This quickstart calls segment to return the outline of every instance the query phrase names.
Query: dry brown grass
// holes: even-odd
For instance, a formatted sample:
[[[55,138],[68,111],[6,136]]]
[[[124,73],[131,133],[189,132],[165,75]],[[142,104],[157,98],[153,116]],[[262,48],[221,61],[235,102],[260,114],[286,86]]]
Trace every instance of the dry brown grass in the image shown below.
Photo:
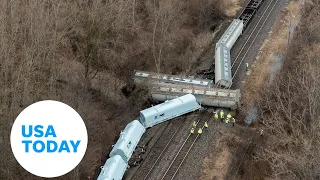
[[[319,13],[320,5],[318,1],[312,1],[306,4],[301,14],[301,22],[294,19],[290,22],[299,23],[292,40],[289,45],[287,53],[281,70],[275,74],[275,77],[271,84],[266,84],[259,95],[260,100],[259,104],[261,115],[261,127],[265,129],[265,146],[257,150],[255,157],[257,161],[261,160],[267,162],[271,169],[271,179],[320,179],[319,167],[320,163],[319,146],[320,148],[319,133],[320,128],[319,117],[320,112],[318,103],[320,99],[320,94],[316,87],[319,87],[320,67],[319,61],[320,53],[320,37],[315,29],[319,28]],[[293,1],[288,6],[288,15],[300,8],[299,4],[294,4],[300,1]],[[295,13],[295,18],[300,18]]]
[[[247,76],[245,88],[242,99],[244,103],[248,106],[255,104],[261,100],[262,90],[269,77],[270,73],[270,69],[274,62],[276,58],[274,57],[279,53],[285,53],[288,45],[289,27],[291,21],[291,24],[296,26],[299,21],[300,9],[299,9],[301,1],[291,1],[285,8],[283,11],[284,15],[283,21],[279,19],[275,26],[273,26],[270,32],[268,38],[264,42],[259,51],[259,54],[256,59],[254,63],[253,62],[252,72],[248,78]]]
[[[221,2],[220,6],[223,7],[220,9],[224,9],[224,13],[228,16],[231,17],[235,16],[238,11],[242,8],[242,4],[240,4],[244,1],[238,0],[231,0],[229,1],[225,1]]]

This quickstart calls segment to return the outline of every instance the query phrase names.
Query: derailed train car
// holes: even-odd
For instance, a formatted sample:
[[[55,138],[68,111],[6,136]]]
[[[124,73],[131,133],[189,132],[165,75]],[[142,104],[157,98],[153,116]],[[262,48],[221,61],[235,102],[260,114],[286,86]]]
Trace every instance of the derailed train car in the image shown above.
[[[128,164],[122,159],[120,155],[115,155],[107,160],[105,164],[101,168],[101,172],[98,177],[97,180],[121,180],[127,168]]]
[[[187,95],[183,95],[180,97],[176,97],[166,101],[164,103],[151,107],[140,112],[140,121],[146,129],[147,128],[148,128],[156,125],[163,122],[174,118],[190,112],[195,111],[201,108],[201,107],[197,102],[195,97],[191,94],[185,94]]]
[[[128,124],[127,125],[123,131],[121,131],[120,136],[109,155],[110,158],[106,161],[105,165],[101,167],[101,171],[98,177],[98,180],[121,180],[128,166],[128,163],[142,136],[145,132],[146,130],[143,126],[138,120],[134,120]]]
[[[150,89],[150,91],[152,98],[153,99],[157,101],[164,101],[168,100],[173,99],[182,95],[192,93],[195,97],[197,101],[200,105],[206,106],[221,107],[233,109],[235,109],[239,107],[241,96],[240,90],[233,90],[213,88],[191,87],[171,85],[166,85],[162,84],[157,86],[155,86]]]
[[[201,107],[196,101],[195,96],[188,94],[181,97],[178,97],[174,99],[152,107],[147,109],[140,112],[141,116],[139,119],[141,121],[135,120],[133,121],[126,126],[124,130],[120,133],[120,137],[117,141],[109,155],[110,158],[106,161],[105,165],[101,167],[101,171],[99,175],[98,180],[121,180],[127,168],[129,160],[137,146],[142,136],[145,132],[147,128],[187,113],[198,109]]]
[[[219,44],[223,44],[229,49],[231,49],[238,38],[242,33],[244,25],[242,20],[236,19],[234,19],[231,24],[230,24],[228,28],[223,35],[219,40],[217,43],[219,46]]]
[[[215,54],[215,83],[220,86],[229,87],[232,85],[232,79],[231,66],[230,53],[230,49],[223,44],[217,44]]]
[[[109,155],[109,157],[115,156],[116,155],[120,155],[124,161],[128,162],[132,155],[137,145],[145,131],[145,127],[137,120],[134,120],[126,126],[124,130],[120,133],[120,137],[114,146],[112,150]]]
[[[216,45],[215,52],[215,82],[217,86],[229,88],[232,84],[231,69],[231,64],[230,51],[234,44],[248,26],[254,15],[260,7],[264,0],[250,0],[238,18],[239,19],[234,19]]]
[[[204,79],[196,78],[189,76],[170,75],[168,74],[155,73],[144,71],[140,71],[136,70],[133,78],[135,83],[163,83],[180,85],[197,86],[204,87],[208,87],[208,88],[213,86],[213,80],[209,79]]]
[[[215,51],[215,82],[216,86],[227,87],[227,88],[231,86],[232,82],[231,63],[230,50],[238,38],[242,33],[244,25],[243,26],[243,21],[235,18],[226,31],[220,39],[216,44]]]

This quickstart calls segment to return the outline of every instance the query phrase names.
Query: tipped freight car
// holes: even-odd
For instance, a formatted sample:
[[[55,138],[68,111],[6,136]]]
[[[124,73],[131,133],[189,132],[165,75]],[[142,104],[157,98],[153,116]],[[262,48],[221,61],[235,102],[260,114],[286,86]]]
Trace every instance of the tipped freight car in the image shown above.
[[[201,108],[201,107],[197,102],[195,97],[191,94],[187,94],[180,97],[166,101],[163,103],[144,110],[140,112],[140,121],[143,125],[146,128],[151,127],[163,122],[174,118],[190,112],[195,111]]]
[[[109,157],[115,156],[116,155],[120,155],[124,161],[128,162],[132,155],[138,143],[145,131],[145,129],[141,123],[137,120],[134,120],[126,126],[124,130],[120,133],[120,137],[114,146],[112,150],[109,155]]]
[[[204,79],[196,78],[189,76],[182,76],[165,74],[148,72],[144,71],[135,71],[134,75],[134,79],[133,77],[135,83],[164,83],[169,84],[184,85],[193,86],[208,87],[212,87],[213,85],[213,80],[208,79]]]
[[[217,44],[215,54],[215,82],[216,86],[230,87],[232,83],[231,63],[230,54],[230,49],[223,44]]]
[[[105,164],[101,168],[101,172],[98,177],[97,180],[121,180],[127,168],[128,164],[122,159],[120,155],[115,155],[107,160]]]
[[[219,40],[217,43],[218,44],[223,44],[229,49],[231,49],[234,44],[238,38],[242,33],[244,25],[242,20],[236,19],[234,19],[231,24],[230,24],[228,28],[223,35]]]
[[[153,100],[158,101],[164,101],[168,100],[173,99],[182,95],[192,93],[195,97],[197,101],[200,105],[206,106],[221,107],[233,109],[239,108],[238,107],[240,103],[241,95],[240,90],[233,90],[213,88],[191,87],[171,85],[159,85],[154,87],[150,90],[150,92],[153,99]]]

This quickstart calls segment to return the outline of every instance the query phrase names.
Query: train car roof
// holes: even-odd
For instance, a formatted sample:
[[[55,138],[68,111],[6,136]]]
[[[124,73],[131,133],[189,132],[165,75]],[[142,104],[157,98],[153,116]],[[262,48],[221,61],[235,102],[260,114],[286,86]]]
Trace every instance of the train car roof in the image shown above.
[[[188,103],[188,102],[192,101],[196,102],[196,99],[194,95],[190,94],[186,94],[186,95],[181,96],[171,100],[165,101],[165,102],[155,106],[149,108],[141,111],[140,112],[143,116],[147,117],[156,113],[162,112],[166,112],[166,110],[173,108],[174,108],[178,105],[180,105],[184,103]]]
[[[109,155],[113,155],[118,149],[122,149],[126,154],[127,159],[128,158],[130,157],[132,152],[135,148],[140,139],[142,134],[145,132],[145,128],[143,126],[138,120],[134,120],[126,126],[124,130],[120,133],[120,136]]]
[[[209,79],[207,79],[195,78],[191,76],[179,75],[175,75],[156,73],[136,70],[135,73],[134,77],[135,81],[140,82],[144,82],[144,79],[150,78],[164,81],[171,81],[172,83],[191,84],[205,86],[211,87],[213,84],[213,80]]]
[[[219,40],[218,42],[220,45],[220,43],[224,44],[228,39],[232,37],[232,36],[236,31],[237,28],[241,27],[242,24],[243,26],[243,21],[239,19],[234,19],[228,28]]]
[[[127,164],[119,155],[115,155],[107,160],[103,167],[101,167],[101,171],[97,179],[98,180],[118,180],[122,179],[124,173],[127,167]]]

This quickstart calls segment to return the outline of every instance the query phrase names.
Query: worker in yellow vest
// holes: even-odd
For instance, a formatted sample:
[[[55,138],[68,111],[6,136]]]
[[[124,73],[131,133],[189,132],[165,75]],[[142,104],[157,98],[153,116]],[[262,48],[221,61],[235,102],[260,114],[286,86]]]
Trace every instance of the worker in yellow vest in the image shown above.
[[[207,120],[204,125],[205,128],[208,128],[208,125]]]
[[[197,124],[195,120],[193,123],[193,127],[196,128]]]
[[[218,120],[219,117],[217,113],[215,111],[214,114],[214,119],[217,120]]]
[[[246,72],[248,72],[249,68],[249,64],[247,62],[246,64]]]
[[[232,117],[230,113],[228,113],[227,118],[228,120],[229,118],[229,122]]]
[[[199,128],[198,133],[199,136],[201,136],[202,132],[202,128]]]
[[[191,134],[194,134],[194,129],[193,127],[190,131]]]
[[[229,121],[229,119],[227,118],[225,119],[226,127],[228,127]]]
[[[221,122],[223,122],[224,116],[224,111],[222,109],[220,112],[220,116]]]

